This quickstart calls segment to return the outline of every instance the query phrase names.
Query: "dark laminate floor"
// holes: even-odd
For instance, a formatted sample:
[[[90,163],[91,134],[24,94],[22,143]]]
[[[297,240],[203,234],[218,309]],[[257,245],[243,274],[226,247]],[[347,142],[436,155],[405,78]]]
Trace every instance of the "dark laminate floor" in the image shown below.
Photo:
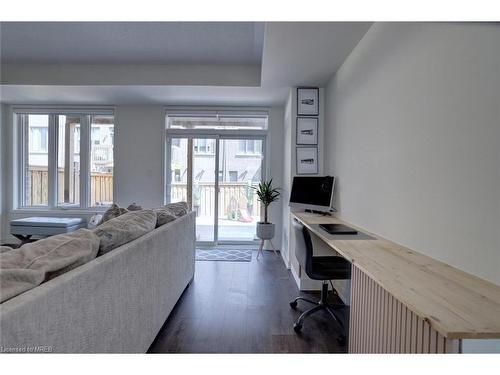
[[[303,310],[311,305],[301,301],[296,311],[290,308],[289,303],[299,292],[290,271],[286,269],[282,259],[267,251],[257,262],[255,251],[251,262],[197,262],[194,281],[181,298],[149,349],[150,353],[344,353],[347,347],[340,347],[337,342],[337,326],[328,316],[326,312],[319,312],[305,321],[302,334],[298,335],[293,331],[293,323]],[[306,296],[318,298],[320,294],[300,293]]]

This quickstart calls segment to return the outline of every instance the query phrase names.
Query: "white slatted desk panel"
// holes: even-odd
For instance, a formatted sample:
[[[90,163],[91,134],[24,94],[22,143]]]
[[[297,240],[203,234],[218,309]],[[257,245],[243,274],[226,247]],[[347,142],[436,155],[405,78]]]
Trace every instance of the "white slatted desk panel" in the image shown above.
[[[349,353],[459,353],[459,340],[449,340],[430,327],[428,323],[415,314],[356,267],[352,266],[352,270],[349,333]]]

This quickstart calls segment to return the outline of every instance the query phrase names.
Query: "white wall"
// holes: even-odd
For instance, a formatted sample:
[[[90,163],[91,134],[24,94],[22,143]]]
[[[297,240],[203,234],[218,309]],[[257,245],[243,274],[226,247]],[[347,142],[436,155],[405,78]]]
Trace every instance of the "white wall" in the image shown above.
[[[117,106],[115,113],[115,149],[114,194],[115,200],[119,205],[126,206],[134,201],[144,207],[153,207],[163,204],[164,194],[163,182],[164,150],[164,119],[162,106]]]
[[[4,182],[6,177],[4,174],[5,170],[4,165],[5,161],[4,150],[4,129],[3,131],[4,125],[4,118],[6,111],[6,107],[4,104],[0,104],[0,245],[5,237],[4,233],[4,220],[5,222],[4,213]]]
[[[272,107],[270,114],[269,130],[267,142],[267,153],[266,157],[268,166],[267,179],[272,178],[273,180],[273,186],[282,187],[284,183],[284,173],[283,168],[284,158],[284,154],[283,150],[285,141],[283,136],[284,130],[284,125],[283,120],[285,115],[283,107]],[[275,225],[275,235],[273,242],[277,249],[283,249],[282,238],[282,229],[283,225],[282,218],[282,211],[284,203],[283,194],[277,202],[272,204],[269,211],[270,219]]]
[[[282,203],[283,230],[282,239],[283,247],[282,256],[286,266],[291,269],[292,274],[300,290],[321,290],[321,281],[316,281],[312,280],[302,271],[294,253],[295,249],[295,245],[291,220],[290,215],[289,200],[293,178],[297,175],[296,158],[296,150],[297,146],[296,142],[297,94],[297,88],[293,86],[290,90],[284,110],[284,145],[283,149],[284,155],[283,166],[284,180],[282,190]],[[323,88],[319,88],[319,95],[318,137],[318,175],[324,175],[324,131],[325,92]],[[332,255],[331,249],[323,249],[315,245],[315,255]]]
[[[290,243],[290,209],[288,205],[290,196],[292,176],[292,138],[291,134],[293,126],[292,122],[295,117],[294,100],[294,90],[290,88],[290,92],[287,99],[284,110],[283,129],[283,137],[284,141],[283,150],[283,181],[281,193],[282,209],[282,250],[281,255],[288,269],[291,267],[290,249],[293,248]]]
[[[337,176],[337,207],[342,218],[389,239],[500,285],[500,149],[500,27],[496,24],[414,24],[376,23],[368,32],[328,84],[326,109],[326,172]],[[500,344],[490,343],[500,350]]]
[[[7,126],[11,121],[10,113],[11,109],[10,105],[2,104],[1,107],[2,111],[0,128],[1,127],[0,147],[1,149],[0,156],[1,174],[0,189],[2,193],[1,205],[2,211],[1,217],[0,238],[0,243],[12,242],[13,237],[9,238],[9,229],[8,224],[12,198],[10,200],[11,192],[10,186],[13,179],[12,173],[12,169],[10,166],[12,160],[11,155],[13,151],[12,142],[10,142],[12,134],[12,127]]]

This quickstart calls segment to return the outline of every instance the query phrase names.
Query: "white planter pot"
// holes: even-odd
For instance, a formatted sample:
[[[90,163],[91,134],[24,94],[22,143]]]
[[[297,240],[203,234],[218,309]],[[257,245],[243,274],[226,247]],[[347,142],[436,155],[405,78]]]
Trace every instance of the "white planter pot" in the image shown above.
[[[263,240],[269,240],[273,238],[275,233],[275,224],[271,223],[257,223],[256,232],[257,237]]]

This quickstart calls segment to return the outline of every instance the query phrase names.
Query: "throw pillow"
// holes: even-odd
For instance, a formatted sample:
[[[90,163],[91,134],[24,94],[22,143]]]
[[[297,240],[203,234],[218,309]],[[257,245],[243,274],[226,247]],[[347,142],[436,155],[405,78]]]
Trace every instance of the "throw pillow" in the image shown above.
[[[0,253],[3,253],[11,250],[14,249],[8,246],[0,246]]]
[[[138,211],[143,209],[142,206],[138,205],[134,202],[128,206],[127,209],[129,211]]]
[[[95,258],[99,247],[99,238],[91,231],[87,229],[80,229],[74,232],[54,236],[24,245],[19,248],[0,253],[0,303],[19,294],[31,289],[46,281],[86,263]]]
[[[93,229],[97,227],[100,223],[102,223],[103,218],[103,214],[99,214],[95,213],[89,220],[87,226],[88,229]]]
[[[157,215],[156,227],[158,227],[175,220],[177,217],[169,208],[165,207],[154,208],[153,210]]]
[[[93,231],[100,238],[100,242],[98,256],[102,255],[149,232],[155,228],[157,218],[156,213],[152,210],[142,210],[138,211],[132,211],[110,220],[102,224]]]
[[[183,201],[182,202],[170,203],[162,207],[168,208],[171,212],[172,212],[178,217],[180,217],[184,215],[189,211],[188,207],[187,202]]]
[[[119,216],[124,214],[128,212],[128,210],[124,208],[119,207],[117,204],[113,203],[109,209],[104,213],[102,219],[101,224]]]

